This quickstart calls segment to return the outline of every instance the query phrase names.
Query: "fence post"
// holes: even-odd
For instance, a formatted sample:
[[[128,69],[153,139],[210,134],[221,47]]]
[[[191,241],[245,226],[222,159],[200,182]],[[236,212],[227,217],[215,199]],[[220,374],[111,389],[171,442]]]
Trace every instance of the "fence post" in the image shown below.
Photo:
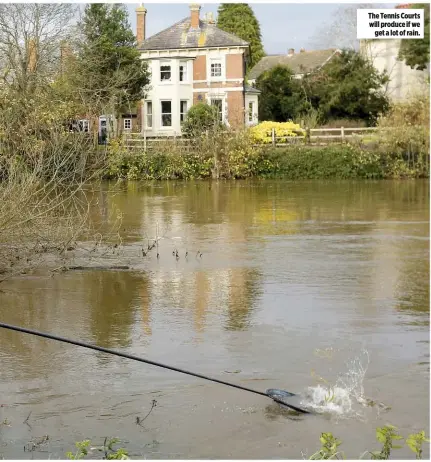
[[[344,127],[341,127],[341,137],[343,143],[344,141]]]
[[[410,140],[409,145],[409,164],[410,162],[410,157],[411,155],[412,162],[413,166],[412,164],[413,170],[415,167],[415,153],[413,149],[412,151],[412,144]]]
[[[272,146],[275,147],[276,145],[275,130],[273,127],[271,131],[272,141]]]
[[[311,144],[311,132],[309,127],[307,127],[306,130],[305,140],[306,144]]]

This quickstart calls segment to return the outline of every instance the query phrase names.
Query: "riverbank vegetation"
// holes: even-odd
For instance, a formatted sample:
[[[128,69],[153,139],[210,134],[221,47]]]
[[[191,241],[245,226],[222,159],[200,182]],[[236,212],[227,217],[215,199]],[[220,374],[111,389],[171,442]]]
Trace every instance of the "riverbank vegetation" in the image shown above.
[[[113,446],[120,444],[120,440],[116,438],[109,439],[105,438],[103,445],[92,447],[89,439],[76,442],[76,451],[66,453],[67,458],[73,460],[85,459],[88,457],[94,458],[97,453],[102,454],[102,458],[106,460],[122,460],[129,459],[129,454],[127,450],[121,447],[117,449]],[[382,445],[379,450],[370,451],[368,450],[363,452],[358,459],[384,460],[388,460],[394,450],[404,447],[400,442],[404,439],[398,432],[396,427],[387,423],[385,426],[377,428],[376,433],[376,439]],[[334,460],[346,459],[346,455],[339,448],[343,442],[329,432],[323,432],[320,437],[321,448],[308,458],[310,460]],[[425,435],[425,431],[411,434],[404,441],[414,455],[416,460],[421,460],[423,452],[423,444],[431,442]]]
[[[420,178],[429,177],[429,159],[428,154],[417,153],[408,158],[409,154],[402,155],[365,149],[360,146],[349,144],[318,147],[296,146],[281,148],[257,148],[251,144],[242,146],[235,137],[229,144],[237,147],[224,152],[214,152],[202,150],[191,152],[172,142],[162,143],[150,152],[132,153],[119,142],[111,147],[109,158],[109,166],[106,177],[112,179],[145,180],[172,180],[209,179],[213,178],[224,179],[244,179],[253,177],[266,178],[283,178],[287,180],[312,179],[354,179]],[[208,141],[208,146],[215,146],[217,142]]]
[[[380,450],[370,451],[365,451],[358,459],[366,458],[373,460],[385,460],[389,459],[393,450],[402,448],[400,441],[404,439],[398,432],[396,427],[387,423],[385,426],[377,428],[376,433],[376,439],[382,446]],[[320,437],[321,448],[308,459],[310,460],[323,460],[346,459],[345,453],[338,448],[342,442],[331,433],[322,433]],[[415,454],[415,459],[422,459],[423,444],[431,441],[425,437],[425,432],[422,431],[415,434],[410,434],[405,441],[410,450]]]
[[[91,181],[101,178],[106,164],[106,149],[97,147],[97,123],[96,132],[73,130],[78,118],[92,119],[103,113],[118,113],[122,108],[141,98],[149,77],[135,47],[134,36],[127,22],[127,12],[122,5],[87,5],[82,20],[76,23],[77,7],[70,4],[0,4],[0,58],[2,65],[0,100],[0,283],[13,275],[25,273],[56,259],[64,261],[76,238],[96,234],[87,221],[90,206],[86,189]]]
[[[421,97],[406,103],[393,105],[386,115],[378,118],[377,129],[370,134],[353,136],[343,143],[334,143],[323,146],[308,145],[305,138],[300,137],[305,133],[300,126],[291,122],[284,123],[264,122],[253,128],[237,132],[224,130],[219,126],[203,121],[198,117],[193,119],[199,127],[205,126],[205,131],[194,131],[192,127],[187,127],[194,136],[188,140],[166,140],[153,143],[152,149],[129,149],[124,139],[113,139],[108,148],[108,167],[106,171],[106,178],[137,180],[194,179],[218,178],[223,179],[234,179],[280,177],[287,179],[357,178],[372,179],[399,178],[418,178],[429,177],[429,98]],[[271,140],[270,131],[274,127],[277,135],[296,142],[280,148],[268,144]],[[212,112],[201,110],[195,112],[207,117]]]
[[[75,452],[70,451],[66,453],[67,459],[72,460],[79,460],[87,458],[87,456],[91,455],[91,457],[94,453],[98,453],[102,454],[102,460],[125,460],[129,459],[127,450],[123,448],[116,448],[114,447],[120,443],[120,440],[116,438],[105,438],[103,445],[94,447],[91,446],[91,441],[87,439],[87,440],[80,441],[75,443]]]

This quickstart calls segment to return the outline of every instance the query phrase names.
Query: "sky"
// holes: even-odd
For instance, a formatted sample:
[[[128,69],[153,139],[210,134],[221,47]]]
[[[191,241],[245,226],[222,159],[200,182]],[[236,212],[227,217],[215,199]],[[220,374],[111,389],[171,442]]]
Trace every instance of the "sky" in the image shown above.
[[[319,36],[326,25],[331,24],[335,19],[337,10],[346,5],[334,3],[318,4],[287,4],[265,3],[259,4],[250,4],[260,24],[264,48],[267,54],[285,54],[289,48],[299,49],[304,48],[308,50],[327,47],[327,41],[319,42]],[[179,21],[189,15],[189,4],[143,3],[147,10],[146,27],[146,34],[147,38]],[[201,17],[208,12],[213,12],[215,19],[219,4],[213,3],[201,3]],[[138,4],[127,4],[132,29],[136,34],[136,17],[135,10]],[[392,8],[397,4],[387,4],[383,7]]]

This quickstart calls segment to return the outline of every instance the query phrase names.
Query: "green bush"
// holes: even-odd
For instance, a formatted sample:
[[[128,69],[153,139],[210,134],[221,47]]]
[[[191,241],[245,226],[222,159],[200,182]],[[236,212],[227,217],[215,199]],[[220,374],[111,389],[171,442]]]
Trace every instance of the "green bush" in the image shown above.
[[[189,149],[182,142],[170,141],[158,142],[157,147],[147,152],[135,150],[130,152],[120,140],[111,140],[108,149],[108,166],[105,174],[107,178],[135,180],[196,179],[205,179],[210,177],[243,179],[255,176],[262,176],[272,172],[273,167],[268,158],[264,156],[262,148],[256,147],[247,131],[237,133],[231,132],[221,132],[203,137],[188,145]]]
[[[430,126],[429,95],[422,96],[411,99],[410,102],[394,104],[387,115],[379,119],[378,126],[381,129],[378,134],[379,138],[378,151],[385,154],[388,162],[388,176],[397,178],[408,177],[418,177],[429,176],[430,134],[429,128]]]
[[[213,132],[219,130],[222,125],[219,119],[219,114],[217,108],[214,106],[203,103],[199,103],[192,106],[188,112],[185,120],[182,126],[182,133],[188,138],[198,137],[208,132]]]
[[[360,178],[383,178],[384,174],[379,156],[375,154],[359,150],[347,145],[331,145],[333,146],[316,147],[294,146],[283,149],[274,148],[267,150],[266,154],[269,161],[274,165],[273,174],[288,179]]]
[[[254,177],[280,177],[291,180],[308,179],[353,179],[412,178],[429,176],[429,155],[423,151],[409,160],[402,151],[397,152],[379,139],[372,149],[360,141],[349,144],[336,144],[325,146],[294,145],[283,148],[256,146],[249,132],[241,132],[219,132],[196,140],[185,146],[184,142],[172,141],[157,142],[157,147],[147,152],[135,150],[130,152],[120,141],[112,141],[108,148],[108,165],[105,176],[109,178],[117,178],[133,180],[198,179],[214,178],[239,179]]]
[[[397,427],[387,424],[385,426],[377,428],[376,433],[376,439],[382,446],[380,450],[376,451],[366,451],[358,458],[361,459],[366,455],[370,455],[371,460],[389,460],[392,450],[404,447],[399,444],[394,444],[395,441],[399,441],[404,439],[397,431]],[[339,446],[343,443],[331,433],[327,433],[322,433],[320,437],[321,448],[308,459],[311,460],[337,460],[346,458],[344,452],[339,450]],[[406,444],[415,455],[417,460],[422,460],[423,444],[431,441],[425,435],[424,431],[414,434],[410,434],[406,440]]]

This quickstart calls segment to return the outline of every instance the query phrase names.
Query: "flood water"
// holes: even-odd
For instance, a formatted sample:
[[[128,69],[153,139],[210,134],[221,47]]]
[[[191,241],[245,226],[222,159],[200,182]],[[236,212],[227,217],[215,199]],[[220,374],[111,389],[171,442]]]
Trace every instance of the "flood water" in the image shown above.
[[[64,458],[66,451],[74,450],[74,442],[89,438],[95,446],[102,444],[105,437],[120,437],[132,458],[303,458],[318,450],[320,432],[331,432],[344,442],[341,447],[349,458],[357,458],[366,450],[377,450],[380,446],[375,439],[375,429],[387,423],[395,425],[404,436],[424,429],[429,436],[429,184],[421,180],[368,182],[294,182],[276,181],[232,182],[130,183],[120,187],[107,183],[96,193],[92,219],[107,230],[120,211],[123,217],[120,234],[122,245],[108,259],[132,267],[131,271],[71,271],[51,277],[41,274],[5,282],[0,293],[0,320],[85,341],[205,374],[262,391],[276,387],[299,393],[317,385],[334,384],[340,375],[356,378],[364,397],[376,403],[371,407],[352,400],[352,408],[322,415],[293,416],[267,398],[152,366],[10,331],[0,331],[0,456],[7,458]],[[159,260],[153,250],[144,258],[140,250],[155,233],[159,226]],[[393,452],[395,458],[414,458],[407,448]],[[141,426],[135,422],[149,412],[153,399],[158,403]],[[46,443],[37,446],[38,437],[50,436]],[[104,263],[107,257],[100,255],[93,260]],[[177,248],[179,260],[171,253]],[[425,446],[424,459],[430,455]]]

